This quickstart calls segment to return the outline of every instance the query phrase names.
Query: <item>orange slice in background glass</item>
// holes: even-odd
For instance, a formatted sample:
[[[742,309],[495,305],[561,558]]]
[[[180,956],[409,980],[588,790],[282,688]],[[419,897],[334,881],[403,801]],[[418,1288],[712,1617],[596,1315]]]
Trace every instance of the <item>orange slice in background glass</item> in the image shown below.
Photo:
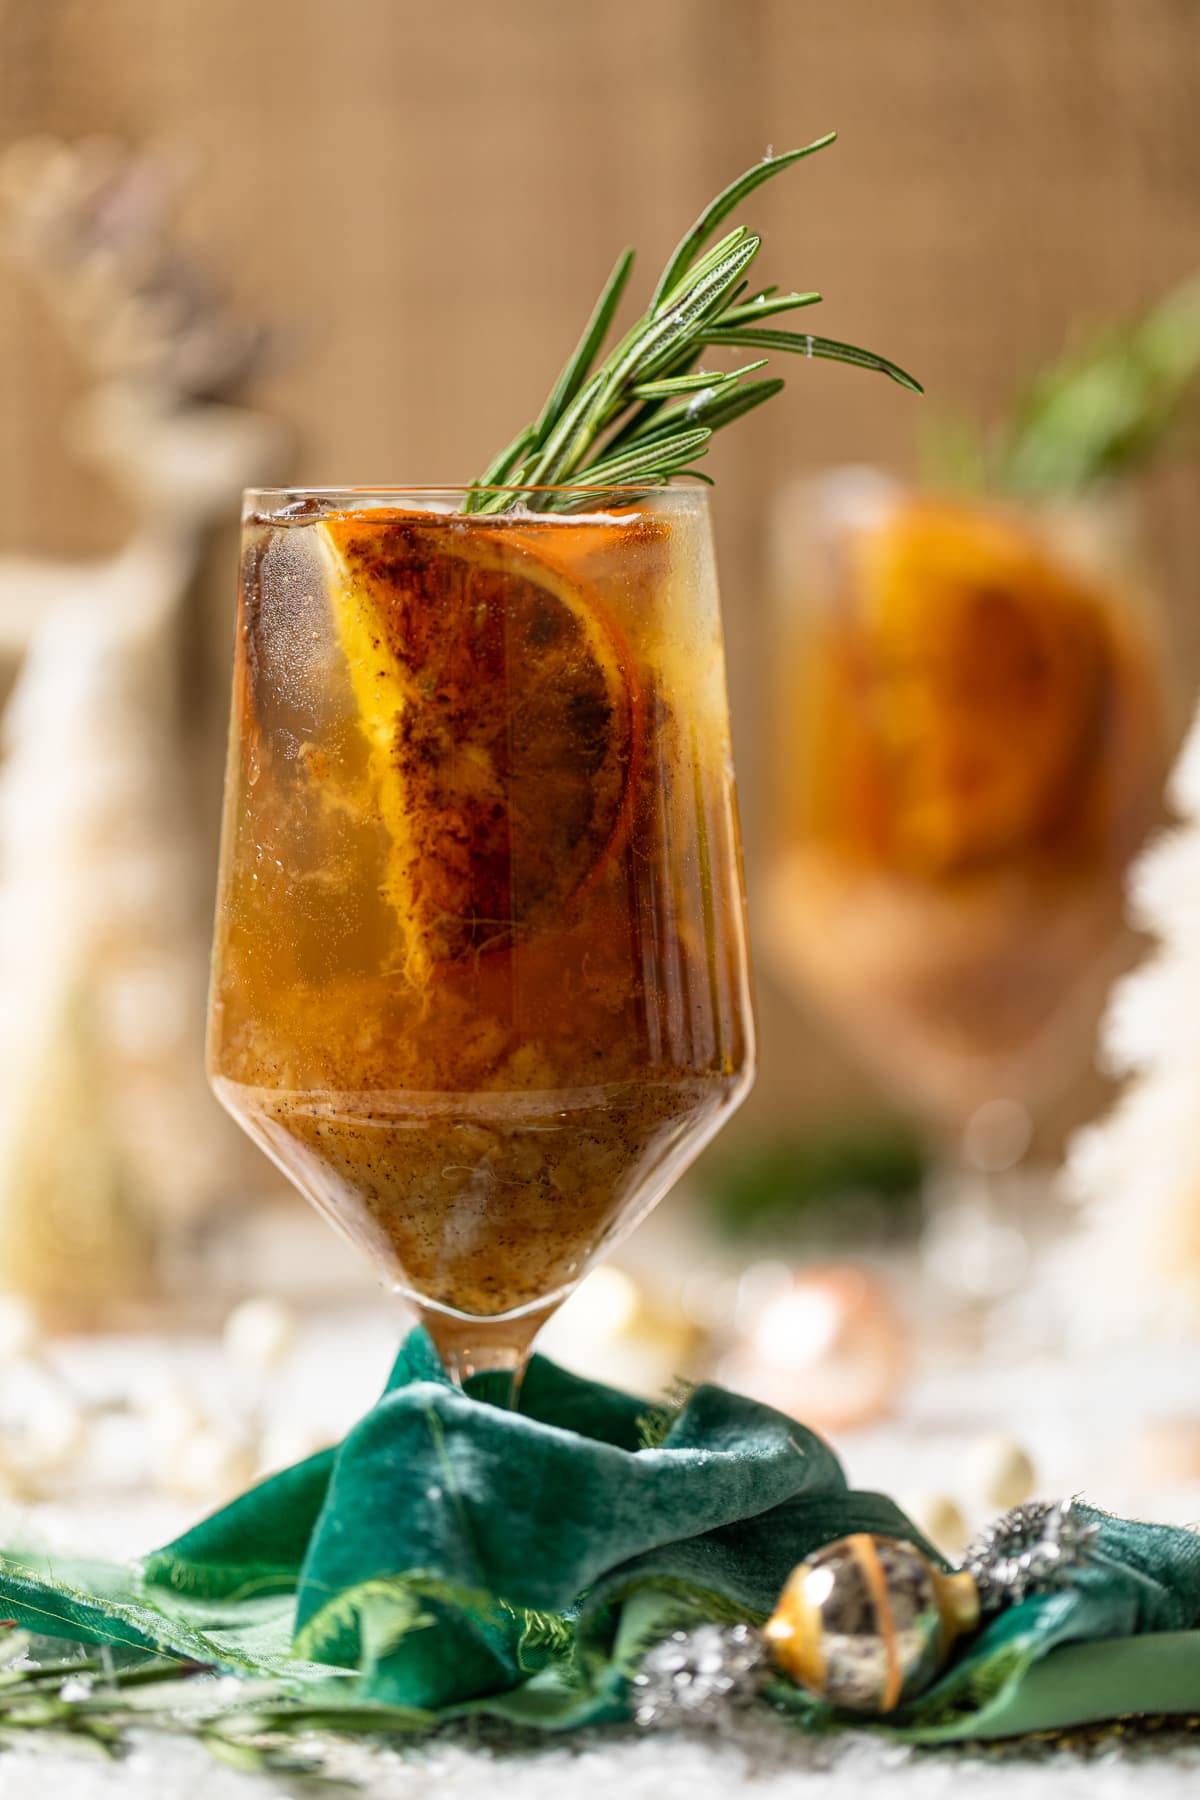
[[[435,965],[510,947],[556,924],[626,840],[643,734],[643,707],[634,663],[622,631],[595,588],[503,528],[425,514],[351,511],[323,518],[320,526],[332,571],[331,599],[389,845],[385,893],[405,936],[404,970],[415,983],[427,980]]]
[[[882,812],[893,857],[908,870],[931,876],[950,874],[1047,841],[1077,811],[1102,755],[1113,681],[1113,649],[1102,595],[1048,555],[1034,535],[983,511],[924,500],[905,507],[856,542],[853,582],[856,603],[851,629],[858,688],[856,709],[878,757]]]

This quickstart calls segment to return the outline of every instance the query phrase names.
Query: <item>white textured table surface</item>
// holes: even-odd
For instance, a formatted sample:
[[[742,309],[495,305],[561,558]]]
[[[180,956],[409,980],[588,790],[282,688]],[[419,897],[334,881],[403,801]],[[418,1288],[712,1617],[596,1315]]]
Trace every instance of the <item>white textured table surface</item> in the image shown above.
[[[292,1775],[249,1775],[221,1766],[196,1742],[146,1735],[117,1764],[24,1743],[0,1753],[0,1800],[101,1800],[248,1800],[251,1795],[297,1796],[350,1793],[445,1800],[541,1800],[622,1794],[623,1800],[695,1800],[744,1792],[755,1800],[856,1796],[878,1783],[896,1800],[934,1800],[970,1781],[972,1791],[1016,1800],[1140,1794],[1146,1800],[1200,1792],[1200,1735],[1105,1741],[1079,1752],[1039,1746],[913,1753],[867,1733],[809,1741],[785,1724],[757,1716],[723,1736],[604,1732],[515,1752],[444,1736],[403,1754],[323,1745],[330,1781]],[[901,1415],[886,1426],[845,1437],[838,1445],[853,1482],[904,1494],[933,1488],[956,1492],[965,1447],[980,1430],[997,1429],[1017,1436],[1033,1451],[1043,1493],[1080,1492],[1111,1509],[1184,1522],[1200,1518],[1200,1480],[1155,1477],[1140,1449],[1147,1420],[1195,1415],[1200,1356],[1146,1350],[1071,1365],[1047,1355],[977,1366],[927,1366],[914,1381]],[[7,1504],[0,1520],[0,1543],[39,1541],[64,1550],[130,1557],[179,1529],[200,1508],[154,1493],[131,1464],[123,1488],[112,1477],[125,1452],[116,1422],[106,1446],[98,1436],[92,1493],[67,1492],[31,1507]],[[332,1438],[369,1404],[387,1368],[395,1337],[395,1315],[381,1310],[312,1321],[266,1399],[274,1418],[306,1422]],[[100,1397],[122,1392],[152,1367],[157,1377],[174,1369],[218,1410],[229,1396],[230,1375],[213,1344],[140,1338],[63,1345],[53,1354],[76,1386]]]
[[[199,1744],[148,1738],[136,1743],[120,1763],[98,1763],[33,1751],[10,1751],[0,1763],[0,1797],[11,1800],[176,1800],[331,1799],[360,1794],[379,1800],[610,1800],[714,1800],[744,1793],[751,1800],[860,1800],[874,1792],[883,1800],[938,1800],[968,1792],[994,1800],[1106,1800],[1171,1800],[1200,1791],[1200,1741],[1165,1739],[1130,1745],[1111,1744],[1085,1758],[1056,1749],[983,1755],[968,1751],[908,1752],[865,1734],[811,1741],[771,1719],[723,1738],[671,1735],[642,1739],[611,1733],[512,1755],[438,1741],[406,1753],[349,1751],[329,1757],[330,1779],[248,1775],[219,1766]]]

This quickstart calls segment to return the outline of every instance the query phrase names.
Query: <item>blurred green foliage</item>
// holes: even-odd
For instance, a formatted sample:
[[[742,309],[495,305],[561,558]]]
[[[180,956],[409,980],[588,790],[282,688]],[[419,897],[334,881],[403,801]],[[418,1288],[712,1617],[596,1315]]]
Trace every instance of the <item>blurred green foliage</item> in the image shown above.
[[[1072,495],[1131,471],[1166,449],[1200,441],[1200,276],[1175,288],[1133,322],[1101,328],[1037,374],[1018,395],[1010,415],[994,433],[984,433],[963,419],[935,419],[924,444],[925,473],[933,485],[990,489],[1025,495]]]
[[[723,1236],[765,1247],[834,1246],[893,1243],[914,1237],[920,1223],[920,1196],[928,1159],[914,1135],[900,1124],[877,1121],[847,1122],[825,1131],[772,1141],[716,1163],[708,1177],[706,1196],[711,1225]]]

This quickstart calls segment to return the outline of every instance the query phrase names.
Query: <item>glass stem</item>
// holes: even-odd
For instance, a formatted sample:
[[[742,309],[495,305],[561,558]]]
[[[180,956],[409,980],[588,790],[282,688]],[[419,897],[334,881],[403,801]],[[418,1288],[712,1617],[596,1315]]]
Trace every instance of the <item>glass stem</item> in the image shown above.
[[[978,1107],[967,1119],[944,1179],[935,1185],[922,1245],[925,1264],[943,1291],[980,1306],[996,1301],[1015,1289],[1028,1271],[1028,1246],[1013,1209],[1013,1189],[1033,1132],[1028,1110],[1018,1101],[997,1098]]]
[[[484,1377],[476,1389],[475,1397],[515,1410],[518,1405],[522,1381],[536,1333],[554,1309],[554,1304],[514,1317],[491,1319],[466,1316],[430,1308],[420,1308],[421,1321],[436,1347],[447,1374],[459,1389],[474,1377]]]

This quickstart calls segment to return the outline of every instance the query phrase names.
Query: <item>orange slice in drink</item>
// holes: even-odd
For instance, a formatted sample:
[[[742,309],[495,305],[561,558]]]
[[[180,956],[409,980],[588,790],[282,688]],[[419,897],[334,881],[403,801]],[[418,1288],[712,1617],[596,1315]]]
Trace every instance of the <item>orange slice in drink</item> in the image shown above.
[[[1080,792],[1092,779],[1112,684],[1112,652],[1102,596],[1044,550],[1036,537],[998,515],[948,503],[922,501],[902,508],[857,545],[855,625],[864,723],[879,747],[893,852],[912,872],[942,876],[1033,846],[1053,835],[1080,806]]]
[[[389,845],[384,892],[404,931],[406,974],[421,983],[437,964],[512,946],[563,918],[626,836],[643,732],[643,710],[633,659],[619,627],[596,590],[504,528],[412,512],[362,511],[331,515],[320,524],[332,571],[332,603]]]

